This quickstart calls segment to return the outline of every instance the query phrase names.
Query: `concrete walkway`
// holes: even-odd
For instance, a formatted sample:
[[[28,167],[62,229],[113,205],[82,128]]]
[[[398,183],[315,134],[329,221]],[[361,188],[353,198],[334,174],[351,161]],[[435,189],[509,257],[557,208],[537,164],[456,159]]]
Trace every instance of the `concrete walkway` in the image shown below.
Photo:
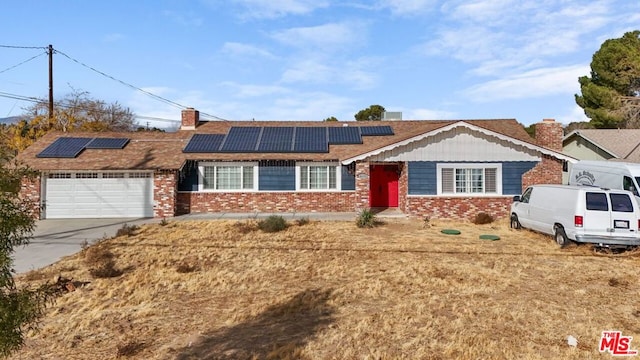
[[[135,225],[141,225],[147,223],[157,223],[162,220],[149,218],[143,219],[119,218],[117,219],[67,219],[41,220],[37,221],[34,233],[29,245],[15,249],[14,258],[14,270],[18,273],[22,273],[47,266],[56,262],[62,258],[76,253],[81,250],[83,245],[92,244],[101,239],[113,237],[124,224]],[[228,213],[190,214],[167,219],[171,221],[205,220],[210,219],[218,220],[233,219],[262,219],[272,215],[279,215],[290,221],[303,218],[314,220],[343,221],[351,221],[356,219],[357,213],[351,212],[349,213]],[[379,215],[384,218],[384,213]]]

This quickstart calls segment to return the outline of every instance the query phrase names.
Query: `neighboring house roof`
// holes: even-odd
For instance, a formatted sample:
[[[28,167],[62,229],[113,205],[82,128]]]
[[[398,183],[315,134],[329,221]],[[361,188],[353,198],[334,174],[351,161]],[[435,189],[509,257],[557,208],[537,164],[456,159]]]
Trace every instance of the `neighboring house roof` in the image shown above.
[[[563,142],[563,146],[579,138],[582,138],[610,155],[614,158],[632,162],[640,162],[640,129],[581,129],[573,131],[564,137]]]
[[[184,130],[173,133],[143,132],[121,133],[91,133],[83,132],[63,133],[59,132],[49,133],[19,155],[20,159],[36,170],[48,171],[63,170],[145,170],[180,169],[187,160],[236,161],[281,160],[322,161],[340,161],[361,159],[379,150],[412,142],[435,133],[460,126],[485,133],[560,159],[570,159],[564,154],[538,145],[515,119],[498,119],[492,120],[415,120],[360,122],[277,121],[221,121],[201,122],[196,130]],[[387,126],[393,128],[393,135],[383,136],[362,136],[362,144],[330,145],[327,153],[302,153],[298,152],[276,153],[259,152],[237,153],[186,153],[182,151],[193,134],[227,134],[230,128],[247,126],[258,127],[322,127]],[[125,137],[131,139],[123,149],[85,149],[76,158],[44,158],[36,156],[59,138],[59,137]]]

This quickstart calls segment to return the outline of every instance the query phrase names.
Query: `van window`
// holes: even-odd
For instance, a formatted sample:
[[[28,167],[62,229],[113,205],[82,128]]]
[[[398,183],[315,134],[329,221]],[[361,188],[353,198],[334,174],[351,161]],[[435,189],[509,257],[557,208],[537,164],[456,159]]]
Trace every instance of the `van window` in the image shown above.
[[[624,194],[615,194],[611,193],[610,196],[612,210],[618,212],[633,212],[633,207],[631,199],[628,195]]]
[[[520,202],[525,203],[529,203],[530,198],[533,188],[530,188],[526,189],[524,193],[523,193],[521,197]]]
[[[586,206],[587,210],[604,211],[608,211],[608,204],[606,194],[604,193],[586,192]]]
[[[627,176],[624,176],[623,179],[623,189],[626,190],[633,192],[635,196],[640,196],[631,178]]]

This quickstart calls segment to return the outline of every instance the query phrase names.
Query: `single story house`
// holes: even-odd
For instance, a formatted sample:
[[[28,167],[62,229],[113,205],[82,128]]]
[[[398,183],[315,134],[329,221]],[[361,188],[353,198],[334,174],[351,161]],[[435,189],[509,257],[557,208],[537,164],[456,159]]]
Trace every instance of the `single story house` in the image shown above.
[[[564,137],[562,143],[562,149],[563,153],[579,160],[603,160],[618,161],[640,163],[640,129],[579,129],[571,132]],[[568,171],[570,170],[571,162],[569,166],[563,174],[563,183],[568,183]]]
[[[20,154],[19,159],[40,173],[38,179],[22,182],[22,197],[40,205],[40,218],[125,217],[168,217],[189,213],[227,212],[348,212],[377,207],[392,207],[412,216],[438,218],[472,218],[482,211],[497,217],[507,216],[512,197],[533,183],[561,183],[562,163],[574,159],[562,153],[562,125],[548,118],[536,126],[536,139],[531,138],[516,120],[377,121],[373,122],[247,121],[200,121],[198,111],[190,108],[182,111],[182,129],[173,133],[142,132],[122,133],[49,133]]]

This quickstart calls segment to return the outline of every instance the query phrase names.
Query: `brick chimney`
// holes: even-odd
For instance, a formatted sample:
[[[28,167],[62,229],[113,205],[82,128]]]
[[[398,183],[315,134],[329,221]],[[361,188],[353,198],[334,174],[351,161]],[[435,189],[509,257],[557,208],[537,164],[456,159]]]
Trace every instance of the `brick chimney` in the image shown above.
[[[557,122],[553,119],[543,119],[543,121],[535,124],[535,139],[538,145],[557,151],[562,151],[563,127],[561,123]]]
[[[198,126],[199,120],[199,112],[193,108],[189,108],[182,110],[181,117],[181,125],[180,130],[194,130]]]

